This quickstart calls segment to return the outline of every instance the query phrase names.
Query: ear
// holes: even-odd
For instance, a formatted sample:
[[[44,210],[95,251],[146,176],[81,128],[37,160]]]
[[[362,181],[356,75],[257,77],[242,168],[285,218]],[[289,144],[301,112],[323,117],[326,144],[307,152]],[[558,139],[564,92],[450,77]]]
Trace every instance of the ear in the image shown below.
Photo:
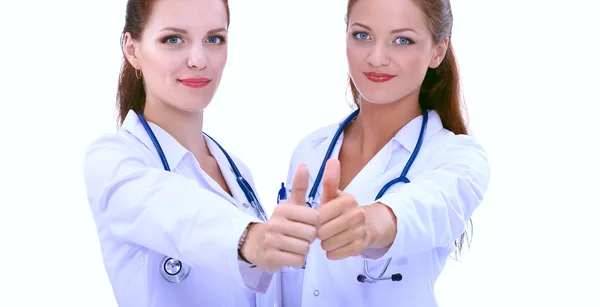
[[[125,32],[123,39],[123,51],[124,55],[130,64],[136,69],[141,69],[138,57],[139,47],[139,43],[133,39],[129,32]]]
[[[429,67],[434,69],[438,67],[443,60],[447,50],[449,42],[449,38],[447,37],[441,41],[435,48],[433,54],[433,55],[429,64]]]

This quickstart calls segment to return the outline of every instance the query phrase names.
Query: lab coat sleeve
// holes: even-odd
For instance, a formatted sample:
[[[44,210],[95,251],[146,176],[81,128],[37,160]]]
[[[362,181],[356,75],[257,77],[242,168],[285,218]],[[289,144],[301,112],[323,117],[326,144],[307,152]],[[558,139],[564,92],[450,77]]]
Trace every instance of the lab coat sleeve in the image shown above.
[[[485,151],[475,140],[468,136],[462,135],[447,135],[453,139],[446,142],[445,148],[441,148],[431,157],[427,163],[429,171],[424,172],[411,179],[411,183],[402,185],[391,193],[387,193],[377,201],[391,208],[396,217],[397,223],[397,231],[394,243],[381,258],[394,257],[402,257],[438,247],[449,247],[463,233],[466,224],[476,208],[481,204],[489,183],[490,171]]]
[[[237,245],[241,235],[248,224],[259,220],[243,212],[211,191],[203,188],[200,184],[181,175],[153,167],[150,159],[142,149],[137,147],[129,140],[116,135],[103,137],[95,141],[86,149],[84,165],[84,175],[87,188],[89,202],[100,234],[109,233],[120,240],[170,256],[199,269],[219,266],[223,268],[223,273],[234,277],[240,285],[257,292],[265,292],[266,288],[256,287],[257,276],[264,273],[258,269],[241,269],[237,253]]]
[[[270,285],[274,275],[263,271],[259,268],[243,261],[239,261],[239,267],[245,282],[248,287],[252,289],[260,289],[263,294]],[[235,163],[240,169],[244,177],[255,192],[256,196],[262,204],[262,201],[258,195],[254,179],[251,172],[243,162],[236,157],[230,154]]]

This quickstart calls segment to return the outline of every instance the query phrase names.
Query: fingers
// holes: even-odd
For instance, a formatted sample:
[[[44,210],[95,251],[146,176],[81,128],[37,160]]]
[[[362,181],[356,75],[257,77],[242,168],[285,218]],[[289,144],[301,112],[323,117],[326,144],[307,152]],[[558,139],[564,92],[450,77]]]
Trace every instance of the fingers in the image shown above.
[[[321,246],[327,253],[329,259],[335,260],[357,255],[361,253],[368,245],[368,231],[366,225],[366,218],[364,208],[359,206],[355,199],[349,194],[343,193],[326,205],[318,208],[320,226],[317,232],[317,237],[322,241]]]
[[[333,199],[337,197],[339,189],[340,177],[340,162],[336,159],[332,158],[327,161],[326,164],[323,175],[322,184],[323,189],[320,202],[322,205],[327,203]]]
[[[270,238],[272,241],[271,247],[272,245],[274,249],[277,249],[289,253],[298,255],[304,257],[308,252],[310,247],[310,243],[305,240],[283,235],[284,234],[279,234],[273,233]]]
[[[311,244],[315,239],[317,235],[317,229],[315,225],[298,222],[291,221],[287,220],[281,221],[274,220],[269,224],[270,229],[269,230],[270,232],[292,237],[306,241]],[[316,217],[314,220],[316,221]]]
[[[272,222],[270,223],[280,223],[297,222],[316,227],[319,221],[319,212],[311,208],[306,207],[303,201],[302,206],[293,204],[280,206],[275,207],[275,210],[271,218]]]
[[[271,254],[267,256],[268,261],[272,263],[280,269],[283,266],[302,266],[305,262],[305,256],[280,250],[272,250],[268,252]]]
[[[363,252],[365,249],[364,243],[360,241],[353,241],[339,248],[326,252],[327,258],[331,260],[338,260],[353,256],[356,256]]]
[[[294,266],[299,266],[304,264],[305,260],[305,256],[308,252],[311,244],[316,238],[318,217],[318,213],[316,210],[302,206],[298,206],[292,204],[276,207],[272,218],[268,221],[264,238],[264,252],[266,261],[269,267]]]
[[[302,266],[305,262],[305,256],[302,254],[295,253],[275,248],[270,248],[266,250],[265,249],[263,258],[266,265],[264,265],[267,272],[274,273],[280,270],[284,266]]]
[[[357,254],[366,248],[366,241],[365,239],[367,235],[366,228],[362,227],[356,227],[351,229],[348,229],[333,236],[328,239],[321,242],[321,247],[327,252],[332,252],[340,249],[344,252],[348,253],[348,252]],[[350,247],[346,248],[348,244],[354,244]],[[348,254],[347,254],[344,256],[353,256]]]
[[[328,221],[323,223],[317,231],[317,236],[321,241],[325,241],[338,234],[342,232],[356,224],[355,222],[351,221],[349,217],[343,215],[336,218],[331,219]]]
[[[358,204],[352,195],[341,193],[338,197],[328,202],[327,205],[322,205],[317,209],[319,220],[320,225],[324,225],[333,219],[334,219],[341,215],[347,210],[358,207]]]
[[[292,183],[292,189],[290,197],[287,201],[295,204],[305,206],[305,200],[308,187],[308,179],[309,175],[307,167],[304,165],[300,165],[297,170]]]

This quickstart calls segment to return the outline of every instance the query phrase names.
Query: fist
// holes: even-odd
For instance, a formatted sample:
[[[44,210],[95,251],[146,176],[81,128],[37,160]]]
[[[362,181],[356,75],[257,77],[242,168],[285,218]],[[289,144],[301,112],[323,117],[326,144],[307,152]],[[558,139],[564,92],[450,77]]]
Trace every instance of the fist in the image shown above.
[[[259,252],[260,266],[265,271],[271,273],[278,271],[284,266],[302,266],[305,262],[305,257],[309,250],[310,244],[315,240],[317,232],[318,214],[316,210],[306,207],[305,202],[305,197],[308,186],[308,170],[304,165],[300,165],[295,175],[292,186],[292,191],[290,197],[286,202],[276,206],[271,218],[267,223],[262,238],[262,244]]]
[[[317,231],[317,237],[322,241],[321,246],[326,252],[327,258],[331,260],[337,260],[361,254],[365,249],[369,247],[371,240],[364,209],[357,202],[353,196],[339,190],[340,170],[339,160],[331,159],[327,161],[323,177],[323,192],[321,196],[321,205],[318,209],[320,227]]]

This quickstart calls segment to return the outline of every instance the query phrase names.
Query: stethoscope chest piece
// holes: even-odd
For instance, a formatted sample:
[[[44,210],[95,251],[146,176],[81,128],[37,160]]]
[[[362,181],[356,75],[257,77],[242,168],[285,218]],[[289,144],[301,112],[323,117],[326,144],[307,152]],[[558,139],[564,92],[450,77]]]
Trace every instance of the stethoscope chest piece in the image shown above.
[[[166,257],[162,260],[160,272],[164,279],[170,282],[174,283],[178,283],[186,279],[189,274],[190,270],[189,266],[184,264],[180,261],[170,257]]]

